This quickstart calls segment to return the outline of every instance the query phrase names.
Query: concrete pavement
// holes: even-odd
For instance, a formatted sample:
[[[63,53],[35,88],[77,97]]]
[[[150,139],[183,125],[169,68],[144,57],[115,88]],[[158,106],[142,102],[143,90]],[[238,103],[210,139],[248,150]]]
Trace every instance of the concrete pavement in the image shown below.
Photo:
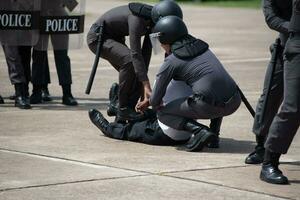
[[[48,86],[55,100],[48,104],[34,105],[32,110],[22,110],[14,108],[13,101],[8,100],[8,96],[13,93],[13,88],[9,83],[6,65],[2,50],[0,53],[0,94],[5,97],[5,104],[0,106],[0,200],[57,199],[146,199],[255,199],[300,199],[300,136],[298,132],[288,153],[282,157],[280,167],[289,178],[292,184],[286,186],[270,185],[259,180],[260,166],[245,165],[244,160],[247,154],[252,151],[255,145],[251,128],[253,120],[243,104],[235,114],[224,119],[221,134],[221,148],[216,150],[208,149],[198,153],[178,152],[175,147],[162,147],[109,139],[105,137],[90,123],[87,112],[89,108],[97,108],[105,113],[109,88],[112,82],[118,81],[117,72],[105,61],[101,59],[91,94],[86,96],[84,92],[94,57],[85,45],[81,50],[70,50],[70,56],[72,61],[73,93],[80,103],[79,107],[69,107],[61,105],[61,93],[54,64],[53,53],[49,51],[52,84]],[[264,75],[269,56],[268,48],[277,35],[268,29],[264,22],[261,10],[241,9],[203,8],[184,4],[183,13],[191,34],[203,39],[209,43],[211,48],[224,64],[226,68],[238,83],[254,107],[260,94]],[[126,1],[87,0],[86,33],[95,19],[110,8],[127,3]],[[152,84],[159,65],[163,59],[163,55],[157,55],[152,58],[149,74]]]

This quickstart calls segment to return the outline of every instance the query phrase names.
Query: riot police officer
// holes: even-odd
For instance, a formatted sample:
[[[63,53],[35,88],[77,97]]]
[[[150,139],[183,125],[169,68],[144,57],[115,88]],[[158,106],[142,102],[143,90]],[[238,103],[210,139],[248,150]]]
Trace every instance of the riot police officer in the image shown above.
[[[194,139],[185,147],[189,151],[195,151],[200,150],[216,136],[205,126],[197,122],[196,119],[214,119],[229,115],[236,111],[240,104],[241,100],[236,84],[213,53],[210,51],[207,43],[201,40],[197,39],[190,35],[183,21],[179,18],[175,16],[168,16],[160,19],[155,26],[153,32],[150,36],[153,40],[157,38],[166,52],[169,56],[165,60],[156,76],[156,83],[153,89],[150,99],[146,99],[137,105],[137,109],[143,110],[150,105],[158,111],[158,118],[162,123],[175,129],[187,131],[194,134]],[[161,105],[162,99],[166,91],[167,86],[172,79],[186,82],[193,89],[193,95],[186,97],[174,100],[163,106]]]
[[[271,51],[272,57],[275,57],[275,51],[277,56],[274,60],[271,59],[267,69],[265,77],[263,90],[256,107],[256,113],[254,122],[253,127],[253,131],[256,136],[256,140],[257,144],[254,151],[248,155],[245,161],[248,164],[257,164],[262,163],[265,151],[264,144],[267,136],[269,132],[270,127],[273,120],[278,111],[283,99],[283,90],[284,86],[283,81],[284,62],[283,57],[283,52],[286,42],[288,38],[288,27],[292,12],[292,0],[263,0],[263,11],[267,25],[272,29],[279,32],[279,36],[281,43],[275,50],[274,47],[276,45],[271,45]],[[268,87],[271,89],[267,94]],[[274,63],[276,63],[274,68]]]
[[[260,175],[260,179],[267,182],[275,184],[288,184],[288,178],[284,176],[278,167],[281,154],[286,154],[293,139],[300,125],[300,81],[300,0],[293,0],[293,12],[289,26],[290,36],[286,44],[284,54],[285,54],[286,62],[284,68],[284,90],[282,107],[274,119],[270,127],[268,136],[266,137],[264,159]]]
[[[104,39],[100,56],[109,61],[112,66],[119,72],[119,84],[120,88],[119,93],[119,106],[117,114],[117,120],[123,121],[126,120],[133,120],[141,117],[141,114],[134,111],[135,106],[139,98],[149,98],[151,91],[150,83],[147,74],[149,64],[151,56],[151,43],[148,36],[153,26],[153,22],[151,16],[153,16],[156,20],[165,15],[172,14],[182,17],[182,12],[180,8],[175,2],[167,0],[160,3],[152,13],[153,6],[140,3],[131,3],[128,5],[116,7],[108,11],[93,24],[87,36],[87,42],[91,51],[95,53],[97,45],[97,31],[101,25],[104,25],[103,39]],[[130,48],[125,44],[125,36],[129,36],[129,40]],[[142,46],[141,44],[141,36],[146,36]]]

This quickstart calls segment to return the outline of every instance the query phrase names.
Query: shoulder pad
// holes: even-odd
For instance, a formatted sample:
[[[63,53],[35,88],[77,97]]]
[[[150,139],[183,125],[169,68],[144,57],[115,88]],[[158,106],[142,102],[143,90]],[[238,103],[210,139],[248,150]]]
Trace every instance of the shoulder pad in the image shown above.
[[[129,3],[128,5],[131,12],[135,15],[139,17],[141,17],[147,20],[151,20],[151,13],[153,6],[147,5],[148,4],[138,3]]]

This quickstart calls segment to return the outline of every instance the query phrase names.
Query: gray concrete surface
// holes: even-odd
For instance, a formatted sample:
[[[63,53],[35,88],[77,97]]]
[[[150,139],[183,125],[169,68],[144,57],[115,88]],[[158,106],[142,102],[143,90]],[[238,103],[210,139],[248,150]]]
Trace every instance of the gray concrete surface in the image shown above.
[[[21,110],[14,107],[13,101],[7,99],[13,92],[13,88],[9,83],[6,65],[2,50],[0,52],[0,94],[5,97],[5,104],[0,106],[0,200],[41,199],[151,199],[300,199],[300,136],[298,132],[288,153],[282,157],[281,168],[291,181],[291,185],[283,186],[272,185],[259,181],[260,166],[244,165],[245,156],[255,147],[254,138],[251,131],[253,120],[243,104],[235,114],[224,119],[221,136],[221,148],[216,150],[208,149],[198,153],[178,152],[175,147],[160,147],[110,139],[105,137],[90,123],[87,112],[89,108],[96,108],[105,111],[107,102],[108,92],[111,83],[117,81],[117,74],[107,62],[101,59],[91,96],[83,94],[94,58],[85,44],[81,50],[71,50],[73,81],[73,93],[80,103],[79,107],[69,107],[61,105],[61,90],[58,84],[56,71],[54,66],[53,53],[49,52],[52,83],[49,87],[51,93],[54,97],[54,101],[48,104],[35,105],[32,110]],[[264,74],[269,57],[268,47],[277,35],[266,27],[261,10],[242,9],[203,8],[192,6],[183,6],[184,18],[192,34],[207,41],[212,49],[224,64],[226,68],[238,83],[254,107],[261,90]],[[87,0],[86,33],[94,20],[109,8],[127,3],[126,1]],[[149,74],[152,83],[164,56],[158,55],[152,58]]]

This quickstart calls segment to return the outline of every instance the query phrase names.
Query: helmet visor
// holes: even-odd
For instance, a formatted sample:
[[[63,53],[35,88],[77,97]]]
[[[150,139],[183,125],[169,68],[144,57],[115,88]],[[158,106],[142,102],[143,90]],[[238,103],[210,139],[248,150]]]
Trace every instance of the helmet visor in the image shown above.
[[[159,40],[159,36],[161,36],[161,34],[159,31],[158,33],[154,33],[150,34],[149,35],[150,38],[153,51],[153,52],[156,56],[158,54],[162,51],[161,48],[161,44]]]

